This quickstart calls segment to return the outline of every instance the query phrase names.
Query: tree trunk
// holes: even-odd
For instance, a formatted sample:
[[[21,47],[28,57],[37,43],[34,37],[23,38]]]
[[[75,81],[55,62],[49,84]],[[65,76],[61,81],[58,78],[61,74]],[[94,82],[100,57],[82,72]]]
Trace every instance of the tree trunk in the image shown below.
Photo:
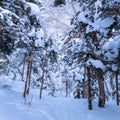
[[[30,61],[28,62],[27,73],[26,78],[24,91],[23,96],[25,98],[27,94],[28,96],[30,88],[31,75],[32,65],[32,61]]]
[[[25,68],[26,58],[26,54],[23,61],[23,65],[22,74],[22,81],[24,81],[24,74]]]
[[[84,65],[84,77],[82,81],[83,87],[83,93],[82,97],[85,98],[87,98],[86,89],[85,81],[86,79],[86,73],[87,75],[86,69],[86,65]]]
[[[90,73],[90,69],[91,68],[87,67],[87,71],[88,83],[88,109],[91,110],[92,110],[92,100],[91,87],[91,82]]]
[[[40,98],[39,96],[40,100],[42,97],[42,93],[44,81],[44,74],[45,70],[43,69],[41,80],[42,80],[40,90]]]
[[[66,98],[68,95],[68,81],[66,79]]]
[[[119,95],[118,82],[118,73],[117,71],[115,77],[116,75],[116,102],[118,106],[119,104]]]
[[[105,91],[104,84],[103,71],[101,69],[97,69],[98,81],[99,91],[99,95],[98,106],[101,107],[105,107]]]
[[[28,83],[27,94],[29,94],[30,89],[31,77],[32,65],[32,61],[30,61],[29,64],[29,72],[28,79]]]

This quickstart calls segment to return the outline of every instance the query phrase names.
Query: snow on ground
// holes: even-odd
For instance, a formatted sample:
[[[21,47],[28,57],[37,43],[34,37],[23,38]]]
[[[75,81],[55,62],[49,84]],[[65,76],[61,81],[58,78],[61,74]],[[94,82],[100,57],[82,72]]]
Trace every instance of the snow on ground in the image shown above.
[[[35,90],[26,100],[26,102],[22,97],[22,90],[20,93],[20,87],[18,86],[18,90],[16,85],[19,85],[17,82],[14,82],[14,85],[16,86],[13,90],[13,86],[11,87],[0,87],[0,104],[1,102],[0,109],[0,119],[3,120],[119,120],[120,116],[120,108],[118,107],[112,102],[107,103],[105,108],[98,108],[97,106],[97,102],[94,101],[93,104],[93,110],[91,111],[87,109],[87,100],[70,98],[63,97],[59,97],[43,96],[42,100],[38,98],[37,92],[39,93],[38,89],[35,94]]]

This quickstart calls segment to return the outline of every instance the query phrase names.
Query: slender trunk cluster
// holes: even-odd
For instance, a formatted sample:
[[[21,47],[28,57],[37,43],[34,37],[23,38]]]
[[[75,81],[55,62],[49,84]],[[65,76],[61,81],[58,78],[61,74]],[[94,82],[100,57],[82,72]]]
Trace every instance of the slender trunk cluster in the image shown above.
[[[24,90],[23,97],[25,98],[27,94],[28,96],[30,89],[31,78],[32,66],[32,61],[30,60],[28,60],[28,64],[27,69],[26,78]]]
[[[96,77],[98,81],[98,106],[101,107],[105,107],[105,98],[106,100],[105,93],[105,89],[104,82],[103,71],[99,68],[95,69],[96,71]],[[88,109],[91,110],[92,110],[92,100],[93,96],[92,91],[93,93],[92,89],[92,85],[93,83],[92,78],[93,80],[90,66],[87,66],[86,71],[87,69],[87,73],[85,74],[87,74],[88,88]]]
[[[41,83],[40,89],[40,93],[39,98],[41,99],[42,98],[42,94],[43,88],[45,77],[46,68],[48,64],[47,51],[46,52],[43,58],[43,60],[44,60],[42,64],[43,64],[42,69]]]

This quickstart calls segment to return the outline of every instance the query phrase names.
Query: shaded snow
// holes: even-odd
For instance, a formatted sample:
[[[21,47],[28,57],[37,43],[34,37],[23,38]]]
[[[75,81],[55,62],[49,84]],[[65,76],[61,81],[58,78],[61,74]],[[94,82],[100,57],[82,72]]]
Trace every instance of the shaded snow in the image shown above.
[[[109,59],[107,60],[112,60],[118,57],[119,56],[120,42],[120,36],[116,36],[113,40],[113,38],[109,39],[109,41],[105,43],[105,45],[103,47],[104,50],[108,52],[105,53],[105,56]]]
[[[88,19],[85,17],[86,13],[82,12],[80,12],[77,18],[78,20],[78,22],[89,23]]]
[[[33,3],[29,2],[26,3],[31,7],[31,14],[36,16],[37,20],[40,20],[40,10],[39,6]]]
[[[105,69],[105,67],[101,61],[99,60],[89,59],[87,62],[88,65],[92,65],[96,68],[99,68],[103,70]]]
[[[95,7],[97,10],[100,6],[101,9],[102,5],[102,2],[99,0],[97,0],[95,3]]]
[[[0,101],[1,105],[0,112],[0,118],[3,120],[46,120],[80,120],[78,119],[85,120],[107,120],[105,119],[114,120],[119,120],[120,116],[119,111],[120,113],[120,110],[113,102],[109,103],[107,103],[106,108],[101,109],[97,107],[97,104],[94,100],[93,104],[94,106],[92,111],[89,111],[87,108],[87,100],[79,99],[68,98],[62,97],[55,98],[48,96],[44,96],[40,101],[38,98],[35,94],[29,96],[26,101],[26,105],[22,97],[22,93],[18,92],[15,90],[10,89],[6,89],[0,88]]]
[[[109,26],[113,24],[115,20],[112,18],[106,18],[102,20],[100,25],[101,25],[102,28],[106,28],[111,27]]]

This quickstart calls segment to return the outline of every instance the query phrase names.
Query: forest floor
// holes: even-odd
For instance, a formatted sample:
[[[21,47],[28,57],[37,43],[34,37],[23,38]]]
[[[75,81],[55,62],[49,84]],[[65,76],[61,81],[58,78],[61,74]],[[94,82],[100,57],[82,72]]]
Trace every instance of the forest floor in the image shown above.
[[[68,98],[64,97],[59,97],[45,96],[44,94],[42,99],[40,99],[38,98],[37,93],[39,91],[33,90],[32,92],[26,100],[24,98],[23,100],[21,89],[22,91],[22,87],[20,87],[21,82],[14,82],[14,88],[13,90],[13,86],[9,86],[3,85],[5,86],[0,85],[0,120],[119,120],[120,118],[120,107],[116,106],[114,102],[113,101],[109,102],[106,103],[106,107],[104,108],[98,108],[97,106],[97,102],[95,101],[93,101],[93,110],[88,110],[87,105],[87,100],[80,99],[76,99],[69,97]],[[12,82],[11,85],[13,85]]]

